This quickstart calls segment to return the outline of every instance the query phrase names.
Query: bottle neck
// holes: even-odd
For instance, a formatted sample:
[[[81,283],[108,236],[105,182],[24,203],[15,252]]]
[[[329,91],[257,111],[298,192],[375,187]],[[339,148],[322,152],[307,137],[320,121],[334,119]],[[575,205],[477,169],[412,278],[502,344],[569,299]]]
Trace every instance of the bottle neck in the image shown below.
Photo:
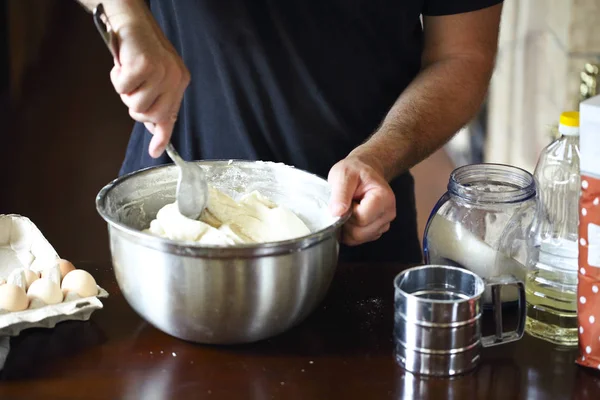
[[[561,140],[568,141],[574,143],[579,143],[580,138],[579,135],[570,135],[560,134],[559,139]]]
[[[559,124],[558,131],[561,136],[573,136],[578,137],[579,135],[579,128],[578,126],[574,127],[568,126],[561,124]]]
[[[536,193],[536,187],[534,178],[530,173],[522,169],[512,166],[500,164],[474,164],[457,168],[452,172],[448,185],[448,190],[450,194],[472,203],[506,204],[522,202],[535,197]]]

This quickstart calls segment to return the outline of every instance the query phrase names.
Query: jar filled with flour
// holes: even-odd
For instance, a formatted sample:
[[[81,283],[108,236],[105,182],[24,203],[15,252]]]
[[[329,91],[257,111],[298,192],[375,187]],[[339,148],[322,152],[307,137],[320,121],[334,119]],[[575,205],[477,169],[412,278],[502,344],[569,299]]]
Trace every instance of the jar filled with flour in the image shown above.
[[[528,235],[537,208],[535,180],[531,174],[517,167],[499,164],[473,164],[457,168],[451,173],[446,192],[440,199],[432,211],[425,230],[423,243],[425,263],[459,266],[468,269],[485,279],[507,275],[512,275],[524,282],[526,272],[525,265],[528,253]],[[512,302],[518,300],[518,293],[513,287],[506,287],[501,294],[503,302]],[[491,304],[491,291],[486,291],[484,295],[484,305]]]

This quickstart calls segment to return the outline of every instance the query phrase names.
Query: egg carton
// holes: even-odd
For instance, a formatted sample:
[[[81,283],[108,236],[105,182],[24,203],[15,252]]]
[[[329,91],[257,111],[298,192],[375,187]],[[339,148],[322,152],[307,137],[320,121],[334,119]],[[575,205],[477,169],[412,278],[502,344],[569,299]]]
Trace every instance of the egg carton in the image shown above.
[[[29,218],[14,214],[0,215],[0,277],[5,279],[14,271],[19,268],[30,269],[36,272],[40,272],[57,264],[59,257],[56,251],[33,222]],[[98,295],[91,297],[82,298],[70,292],[64,301],[58,304],[37,307],[32,304],[29,309],[16,312],[8,312],[0,309],[0,336],[15,336],[25,329],[34,328],[52,328],[62,321],[72,320],[87,321],[95,310],[103,308],[103,303],[98,299],[108,297],[106,290],[98,286]]]

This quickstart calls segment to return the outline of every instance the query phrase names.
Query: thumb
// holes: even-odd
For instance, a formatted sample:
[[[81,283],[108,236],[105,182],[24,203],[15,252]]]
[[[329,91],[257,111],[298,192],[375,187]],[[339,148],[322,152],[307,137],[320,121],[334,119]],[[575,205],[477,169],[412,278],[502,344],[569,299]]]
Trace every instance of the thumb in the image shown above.
[[[165,150],[166,146],[170,139],[173,130],[174,124],[173,122],[162,122],[155,125],[153,131],[153,136],[149,145],[149,154],[154,158],[158,158]]]
[[[329,207],[331,212],[334,216],[341,216],[349,210],[352,204],[353,198],[360,181],[358,174],[345,168],[341,168],[334,166],[330,172],[328,179],[329,182],[332,187],[332,190]]]
[[[115,64],[112,68],[110,72],[110,79],[113,86],[116,86],[119,81],[121,72],[121,69],[119,65]]]

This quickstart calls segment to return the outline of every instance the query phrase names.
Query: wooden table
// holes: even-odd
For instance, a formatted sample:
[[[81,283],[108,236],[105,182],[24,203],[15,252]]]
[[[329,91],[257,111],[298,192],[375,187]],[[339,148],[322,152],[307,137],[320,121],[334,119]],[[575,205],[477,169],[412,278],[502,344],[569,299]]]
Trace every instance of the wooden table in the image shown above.
[[[561,351],[546,343],[527,336],[517,343],[485,349],[481,366],[472,374],[455,379],[425,379],[406,373],[394,362],[392,336],[392,278],[403,266],[385,265],[341,265],[328,297],[317,311],[298,327],[275,338],[251,345],[224,347],[193,344],[170,337],[144,322],[128,305],[120,293],[110,265],[78,264],[93,274],[110,295],[104,302],[104,309],[96,311],[88,322],[65,322],[52,329],[30,330],[11,340],[11,349],[1,374],[0,399],[236,399],[564,399],[600,399],[600,373],[573,364],[578,351]]]

